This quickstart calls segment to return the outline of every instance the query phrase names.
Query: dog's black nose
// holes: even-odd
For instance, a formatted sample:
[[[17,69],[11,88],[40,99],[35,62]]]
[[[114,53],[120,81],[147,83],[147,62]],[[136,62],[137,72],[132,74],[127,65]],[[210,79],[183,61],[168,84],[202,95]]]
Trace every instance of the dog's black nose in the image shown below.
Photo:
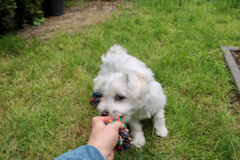
[[[106,111],[104,111],[100,114],[103,116],[108,116],[108,112]]]

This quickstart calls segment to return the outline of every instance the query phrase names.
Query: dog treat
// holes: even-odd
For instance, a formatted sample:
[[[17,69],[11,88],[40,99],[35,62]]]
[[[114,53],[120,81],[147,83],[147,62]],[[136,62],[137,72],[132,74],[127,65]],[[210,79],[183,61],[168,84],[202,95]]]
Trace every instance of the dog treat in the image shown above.
[[[93,107],[93,109],[95,109],[99,102],[103,100],[103,95],[100,93],[93,93],[92,95],[92,99],[89,100],[89,102]]]
[[[119,116],[116,117],[114,121],[110,120],[107,121],[106,124],[114,123],[115,121],[119,121],[124,125],[124,129],[119,131],[119,137],[117,145],[115,148],[116,151],[119,152],[125,150],[132,148],[131,147],[132,140],[128,132],[124,130],[128,128],[127,127],[125,123],[121,121],[121,117]]]

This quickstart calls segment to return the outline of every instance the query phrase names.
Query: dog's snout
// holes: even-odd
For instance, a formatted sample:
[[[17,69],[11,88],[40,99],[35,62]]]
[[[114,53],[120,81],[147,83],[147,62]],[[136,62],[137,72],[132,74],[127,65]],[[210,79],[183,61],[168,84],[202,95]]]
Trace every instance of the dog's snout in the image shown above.
[[[108,116],[108,112],[106,111],[104,111],[100,114],[103,116]]]

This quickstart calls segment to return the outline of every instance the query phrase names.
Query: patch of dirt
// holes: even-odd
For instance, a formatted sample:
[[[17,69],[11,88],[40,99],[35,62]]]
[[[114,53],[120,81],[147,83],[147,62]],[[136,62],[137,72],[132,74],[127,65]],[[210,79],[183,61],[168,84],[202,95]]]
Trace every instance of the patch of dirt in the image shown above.
[[[240,107],[240,94],[236,94],[232,93],[234,94],[229,94],[231,101],[231,107],[228,108],[231,109],[232,113],[232,115],[238,115],[240,112],[239,113],[240,109],[239,111]],[[231,53],[240,71],[240,50],[230,50]]]
[[[235,51],[231,50],[230,51],[235,61],[236,62],[239,69],[240,71],[240,49],[239,51]]]
[[[238,94],[234,94],[236,93],[232,92],[229,94],[227,95],[230,97],[231,103],[230,101],[231,106],[228,108],[232,111],[232,115],[238,115],[240,110],[240,95]]]
[[[31,38],[35,36],[40,38],[41,39],[46,40],[51,39],[51,37],[57,34],[65,32],[72,33],[73,33],[80,30],[83,26],[96,24],[110,19],[111,18],[110,13],[113,12],[118,13],[119,11],[116,6],[117,6],[118,2],[117,1],[113,2],[108,2],[94,1],[96,2],[91,2],[87,3],[87,5],[79,7],[73,6],[65,9],[65,13],[63,15],[57,16],[53,16],[47,17],[44,23],[39,26],[37,26],[31,25],[26,28],[28,29],[21,29],[17,31],[17,35],[24,37],[26,39]]]

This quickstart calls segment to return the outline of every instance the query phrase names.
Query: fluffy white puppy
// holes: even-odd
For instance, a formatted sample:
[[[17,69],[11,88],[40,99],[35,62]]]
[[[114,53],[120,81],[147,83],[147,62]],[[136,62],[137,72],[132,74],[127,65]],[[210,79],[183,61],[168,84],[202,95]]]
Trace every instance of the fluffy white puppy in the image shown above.
[[[160,84],[154,80],[154,75],[152,71],[142,62],[136,58],[131,56],[127,54],[127,50],[123,48],[119,45],[115,45],[110,48],[107,54],[101,57],[103,64],[101,65],[101,69],[98,75],[94,80],[94,87],[93,91],[97,93],[102,93],[104,96],[104,100],[99,103],[97,107],[98,111],[103,115],[112,117],[116,117],[117,115],[122,116],[122,121],[129,124],[131,128],[131,134],[133,139],[133,143],[136,147],[140,148],[145,144],[145,139],[140,122],[141,119],[150,118],[154,115],[154,126],[156,129],[156,134],[162,137],[166,137],[168,133],[165,123],[164,112],[164,107],[166,103],[166,97]]]

